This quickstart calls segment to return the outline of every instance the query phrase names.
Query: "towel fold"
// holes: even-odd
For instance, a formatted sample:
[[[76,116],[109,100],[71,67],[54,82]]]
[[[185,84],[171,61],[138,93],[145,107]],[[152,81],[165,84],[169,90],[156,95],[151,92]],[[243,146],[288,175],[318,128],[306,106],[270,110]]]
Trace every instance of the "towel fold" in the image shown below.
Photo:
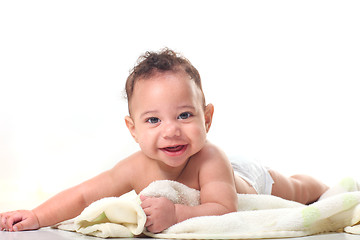
[[[55,226],[57,228],[105,238],[110,237],[133,237],[143,233],[148,236],[158,238],[195,239],[244,239],[292,237],[306,236],[326,232],[344,231],[349,233],[360,234],[360,207],[360,193],[356,181],[347,179],[345,190],[341,194],[337,188],[335,196],[327,196],[323,199],[310,205],[306,205],[269,195],[238,194],[238,211],[220,216],[204,216],[192,218],[174,225],[160,233],[154,234],[146,231],[144,225],[146,221],[146,216],[140,206],[140,200],[137,194],[132,191],[118,198],[105,198],[93,203],[72,221],[63,222]],[[146,196],[161,197],[166,197],[175,203],[185,204],[193,206],[199,204],[200,200],[199,191],[189,188],[181,183],[165,180],[154,182],[140,193]]]
[[[77,217],[71,220],[66,221],[53,226],[54,227],[62,230],[73,231],[88,235],[105,238],[110,237],[132,237],[139,235],[143,232],[146,220],[146,216],[140,205],[141,203],[140,199],[134,190],[119,197],[110,197],[101,199],[93,203],[83,210],[83,212]]]

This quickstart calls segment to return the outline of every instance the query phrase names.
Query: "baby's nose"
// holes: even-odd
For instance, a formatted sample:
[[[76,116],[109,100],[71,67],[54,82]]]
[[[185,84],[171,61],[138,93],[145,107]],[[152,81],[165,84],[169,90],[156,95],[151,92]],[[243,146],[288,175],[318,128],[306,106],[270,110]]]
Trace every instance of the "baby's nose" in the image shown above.
[[[181,135],[181,131],[180,127],[177,123],[171,122],[172,123],[168,123],[164,124],[163,133],[163,137],[166,138],[179,137]]]

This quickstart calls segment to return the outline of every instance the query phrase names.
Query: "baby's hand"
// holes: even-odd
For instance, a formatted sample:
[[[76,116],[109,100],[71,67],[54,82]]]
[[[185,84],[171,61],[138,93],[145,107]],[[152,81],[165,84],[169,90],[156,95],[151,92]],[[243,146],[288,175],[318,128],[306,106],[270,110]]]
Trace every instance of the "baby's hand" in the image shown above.
[[[145,226],[149,232],[158,233],[177,223],[175,211],[175,206],[173,202],[166,198],[162,197],[158,198],[154,197],[139,196],[142,201],[141,206],[146,214],[147,218]]]
[[[14,231],[31,230],[40,228],[38,220],[36,216],[32,211],[28,210],[19,210],[17,211],[8,212],[2,213],[0,215],[0,230],[3,231],[3,230],[10,231]]]

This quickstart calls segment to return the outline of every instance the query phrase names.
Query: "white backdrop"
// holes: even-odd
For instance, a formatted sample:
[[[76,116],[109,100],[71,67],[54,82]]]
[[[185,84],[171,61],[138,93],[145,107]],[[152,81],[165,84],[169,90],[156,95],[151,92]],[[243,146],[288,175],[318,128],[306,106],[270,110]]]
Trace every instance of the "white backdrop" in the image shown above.
[[[138,149],[124,125],[124,117],[127,113],[127,104],[123,97],[123,89],[127,75],[141,53],[147,50],[157,50],[166,46],[184,54],[200,71],[207,100],[215,105],[214,121],[208,139],[219,145],[231,156],[239,155],[258,160],[286,174],[307,173],[331,184],[343,176],[359,176],[360,144],[360,86],[360,30],[360,4],[355,1],[117,1],[45,1],[0,1],[0,211],[16,208],[32,208],[55,193],[89,178],[113,166],[117,162]]]

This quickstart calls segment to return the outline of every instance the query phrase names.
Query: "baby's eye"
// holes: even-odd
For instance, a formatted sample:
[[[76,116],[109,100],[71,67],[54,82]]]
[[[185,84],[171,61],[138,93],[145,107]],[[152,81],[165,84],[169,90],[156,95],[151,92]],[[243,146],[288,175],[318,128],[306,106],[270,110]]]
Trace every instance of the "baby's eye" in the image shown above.
[[[145,121],[151,124],[155,124],[160,122],[160,119],[156,117],[151,117],[149,118]]]
[[[183,112],[185,113],[181,113],[178,117],[178,119],[184,119],[182,120],[186,119],[191,118],[189,117],[194,116],[192,114],[188,112]]]

